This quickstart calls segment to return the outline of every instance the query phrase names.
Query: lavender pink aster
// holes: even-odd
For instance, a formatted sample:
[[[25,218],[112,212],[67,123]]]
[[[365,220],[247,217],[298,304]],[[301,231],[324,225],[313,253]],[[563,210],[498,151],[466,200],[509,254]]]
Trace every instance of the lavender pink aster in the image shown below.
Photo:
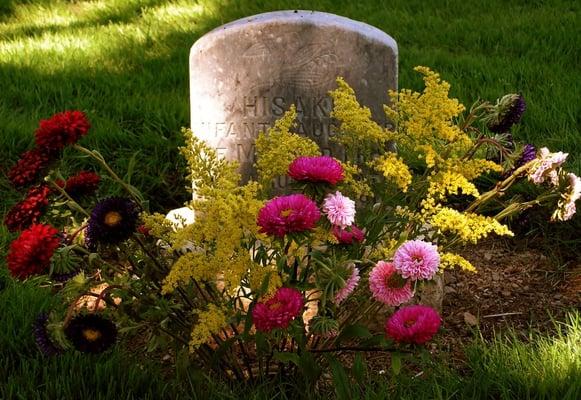
[[[343,180],[344,176],[343,168],[337,160],[329,156],[320,156],[308,157],[297,157],[290,165],[288,169],[288,175],[296,181],[313,182],[325,182],[334,185]]]
[[[353,224],[356,212],[355,207],[355,202],[347,197],[342,195],[338,190],[335,194],[328,194],[323,203],[323,211],[327,216],[331,224],[344,228]]]
[[[437,311],[430,307],[421,305],[413,305],[402,308],[397,311],[387,320],[385,328],[387,335],[397,342],[404,343],[409,343],[422,344],[432,339],[439,329],[441,324],[441,319]]]
[[[398,248],[394,255],[393,261],[395,268],[403,278],[410,278],[414,280],[424,279],[428,280],[432,278],[438,270],[440,259],[436,246],[420,240],[413,240],[406,242]]]
[[[351,274],[345,282],[345,286],[338,291],[335,295],[334,300],[335,304],[339,304],[349,296],[353,292],[357,285],[360,279],[359,270],[353,265]]]
[[[566,193],[561,194],[561,198],[558,203],[556,209],[551,218],[552,221],[558,220],[565,221],[570,220],[576,212],[576,201],[581,198],[581,178],[572,173],[568,173],[567,178],[568,184]]]
[[[277,197],[267,202],[258,213],[257,224],[260,227],[259,232],[282,237],[287,233],[301,232],[313,229],[320,218],[320,212],[315,202],[302,194],[294,194],[290,195]]]
[[[264,302],[260,302],[256,304],[252,312],[253,321],[258,331],[263,332],[269,332],[274,329],[281,328],[283,329],[288,327],[291,321],[301,313],[304,303],[302,295],[297,289],[291,288],[285,288],[283,287],[278,289],[276,293],[270,298]]]
[[[338,226],[333,226],[332,232],[334,236],[340,244],[344,244],[348,245],[356,243],[361,243],[364,239],[364,232],[360,228],[353,224],[350,227],[342,228]]]
[[[413,296],[413,292],[411,288],[411,281],[402,278],[397,272],[393,264],[380,260],[369,274],[369,285],[373,296],[376,300],[391,306],[398,306],[410,300]]]
[[[557,169],[564,163],[568,156],[568,153],[556,152],[558,153],[552,153],[545,147],[540,149],[537,160],[533,165],[528,176],[529,180],[536,184],[541,184],[548,180],[555,186],[558,184],[558,174]]]

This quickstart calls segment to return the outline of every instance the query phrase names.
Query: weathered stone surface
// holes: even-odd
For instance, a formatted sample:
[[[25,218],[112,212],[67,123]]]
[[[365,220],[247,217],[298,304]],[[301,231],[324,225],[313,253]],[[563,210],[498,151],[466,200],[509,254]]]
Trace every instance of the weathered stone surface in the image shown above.
[[[317,141],[325,154],[330,154],[340,159],[344,157],[341,148],[330,140],[334,133],[334,124],[330,116],[332,102],[327,92],[336,87],[335,78],[341,75],[356,90],[359,100],[371,109],[377,122],[386,123],[382,105],[388,103],[387,90],[397,88],[397,44],[389,35],[369,25],[327,13],[304,11],[280,11],[245,18],[220,27],[203,36],[193,45],[190,54],[191,123],[194,133],[205,140],[228,159],[239,160],[244,179],[254,176],[254,139],[277,119],[294,103],[297,107],[299,123],[298,132]]]

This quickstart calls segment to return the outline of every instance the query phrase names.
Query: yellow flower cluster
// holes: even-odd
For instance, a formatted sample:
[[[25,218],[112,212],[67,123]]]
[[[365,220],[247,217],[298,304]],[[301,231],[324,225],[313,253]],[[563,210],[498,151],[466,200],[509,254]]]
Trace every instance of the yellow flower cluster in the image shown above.
[[[207,342],[211,335],[217,333],[227,325],[227,318],[225,313],[222,309],[215,305],[210,303],[208,306],[208,310],[196,312],[198,319],[192,330],[191,337],[189,344],[190,352],[194,352],[201,345]]]
[[[335,118],[341,122],[340,132],[336,137],[337,142],[345,146],[346,150],[354,154],[357,152],[368,153],[371,149],[382,147],[387,141],[395,139],[393,133],[382,127],[371,119],[371,112],[369,108],[361,106],[356,98],[354,90],[341,78],[337,79],[338,88],[330,92],[330,94],[334,102],[334,106],[331,116]]]
[[[366,179],[363,177],[361,169],[356,165],[348,161],[344,162],[340,162],[342,166],[344,178],[338,189],[344,194],[354,198],[360,198],[372,195],[372,191]]]
[[[262,295],[268,296],[274,294],[278,288],[282,287],[282,280],[275,267],[260,267],[258,266],[252,269],[251,269],[248,275],[248,284],[252,292],[256,292],[260,290],[267,279],[268,281],[266,288],[266,292]]]
[[[398,188],[404,192],[407,192],[407,190],[412,181],[412,175],[408,167],[403,160],[403,159],[392,152],[389,152],[373,161],[372,164],[378,172],[382,173],[387,180],[395,183]]]
[[[318,145],[310,139],[290,132],[291,128],[295,127],[295,121],[297,114],[294,104],[280,119],[276,121],[274,127],[268,129],[266,133],[261,132],[255,142],[257,154],[257,161],[255,165],[258,173],[260,183],[264,189],[270,188],[273,179],[279,176],[286,175],[289,166],[294,159],[300,156],[317,156],[321,154]]]
[[[154,237],[162,240],[168,243],[171,242],[171,236],[174,228],[173,223],[166,219],[164,215],[157,213],[149,214],[144,212],[140,216],[140,218],[145,227],[149,230],[149,234]]]
[[[440,253],[440,266],[441,270],[449,268],[460,267],[462,270],[470,272],[476,272],[476,268],[467,260],[459,255],[451,253]]]
[[[489,233],[493,232],[501,236],[513,236],[513,233],[506,227],[493,218],[471,213],[463,213],[447,207],[441,207],[427,222],[440,233],[449,233],[456,234],[464,243],[468,242],[475,243],[482,238],[486,238]]]

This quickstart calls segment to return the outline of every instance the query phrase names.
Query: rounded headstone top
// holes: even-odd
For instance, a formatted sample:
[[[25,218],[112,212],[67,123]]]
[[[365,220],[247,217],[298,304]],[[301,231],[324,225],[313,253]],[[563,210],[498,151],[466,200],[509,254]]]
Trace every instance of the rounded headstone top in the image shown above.
[[[246,30],[250,27],[258,28],[262,25],[279,24],[301,24],[340,28],[346,30],[353,30],[364,36],[370,41],[375,41],[393,49],[395,55],[397,58],[398,49],[396,41],[390,35],[375,27],[365,23],[330,13],[306,10],[284,10],[264,13],[242,18],[225,24],[212,30],[203,36],[192,45],[192,50],[196,47],[202,45],[206,41],[211,39],[213,35],[222,33],[226,31],[233,33],[237,30]]]

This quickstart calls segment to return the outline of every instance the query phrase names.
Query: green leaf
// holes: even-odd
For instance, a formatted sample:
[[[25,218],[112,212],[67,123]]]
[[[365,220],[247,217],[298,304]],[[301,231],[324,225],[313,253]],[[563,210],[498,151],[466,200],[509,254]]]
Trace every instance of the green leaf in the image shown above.
[[[356,353],[351,371],[353,376],[359,385],[363,385],[365,381],[367,373],[367,366],[365,361],[360,353]]]
[[[299,356],[295,353],[291,352],[281,352],[275,351],[274,354],[274,358],[277,360],[282,362],[286,364],[290,362],[291,362],[297,366],[300,366],[300,360]]]
[[[393,352],[391,355],[391,367],[393,374],[397,376],[400,373],[402,365],[402,354],[398,352]]]
[[[359,324],[352,324],[354,325],[349,325],[345,327],[335,341],[336,346],[343,341],[349,339],[354,338],[367,339],[372,337],[372,335],[367,327]]]
[[[353,398],[351,388],[350,380],[346,371],[342,364],[332,355],[327,355],[326,359],[327,357],[332,374],[335,391],[337,395],[337,400],[349,400]]]
[[[305,350],[299,357],[299,367],[308,385],[312,385],[318,380],[322,370],[317,364],[315,359],[311,353]]]

